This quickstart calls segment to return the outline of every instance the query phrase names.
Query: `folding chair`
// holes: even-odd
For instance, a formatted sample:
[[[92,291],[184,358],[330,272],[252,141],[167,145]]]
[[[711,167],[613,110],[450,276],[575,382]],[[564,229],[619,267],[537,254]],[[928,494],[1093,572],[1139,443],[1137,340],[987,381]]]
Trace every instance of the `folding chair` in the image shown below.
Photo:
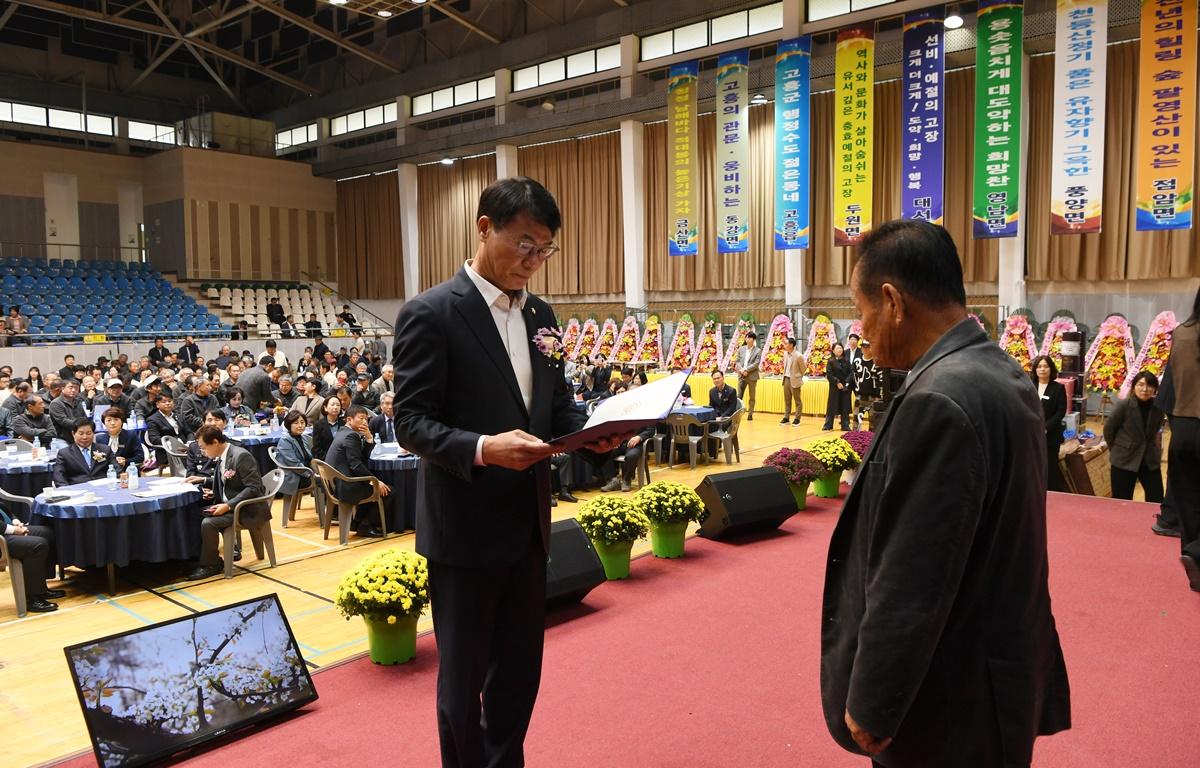
[[[232,578],[234,562],[232,553],[241,527],[240,515],[243,508],[249,505],[266,502],[269,507],[283,482],[283,469],[274,469],[263,476],[265,492],[263,496],[241,501],[232,509],[233,524],[222,531],[223,545],[224,575],[226,579]],[[265,550],[272,568],[277,565],[272,532],[269,519],[245,528],[250,534],[257,559],[262,560]]]
[[[351,519],[358,505],[375,502],[379,510],[381,527],[384,537],[388,536],[387,527],[386,511],[380,491],[380,481],[375,476],[349,477],[341,473],[325,462],[314,458],[311,465],[318,475],[326,498],[326,513],[324,523],[324,538],[327,539],[332,518],[332,511],[336,511],[339,518],[339,545],[347,545]],[[369,482],[372,486],[373,494],[353,504],[348,504],[345,510],[336,494],[336,480],[348,482]]]
[[[295,519],[295,514],[300,504],[301,496],[307,493],[312,495],[319,523],[324,529],[324,500],[320,493],[320,486],[312,469],[308,467],[283,465],[280,461],[276,447],[272,446],[268,448],[269,457],[279,469],[299,475],[304,480],[295,493],[284,497],[284,509],[281,518],[281,527],[287,528],[289,522]]]

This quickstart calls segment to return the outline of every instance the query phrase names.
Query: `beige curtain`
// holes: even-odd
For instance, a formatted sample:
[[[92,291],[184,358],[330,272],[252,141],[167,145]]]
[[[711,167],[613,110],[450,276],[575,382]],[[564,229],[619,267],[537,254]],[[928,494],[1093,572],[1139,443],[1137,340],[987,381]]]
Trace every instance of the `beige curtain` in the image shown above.
[[[420,273],[421,291],[452,277],[466,260],[473,257],[478,243],[475,226],[479,198],[484,189],[496,179],[496,160],[493,154],[461,160],[450,166],[436,164],[418,167],[418,214],[420,222]]]
[[[591,137],[520,148],[518,161],[520,173],[539,181],[555,196],[563,217],[563,226],[557,238],[561,251],[548,261],[530,283],[534,293],[562,296],[584,294],[620,293],[624,290],[623,222],[622,218],[620,136],[615,132]]]
[[[405,296],[401,244],[401,223],[398,182],[395,174],[382,174],[337,183],[337,208],[336,212],[338,287],[341,293],[350,299],[391,299]]]

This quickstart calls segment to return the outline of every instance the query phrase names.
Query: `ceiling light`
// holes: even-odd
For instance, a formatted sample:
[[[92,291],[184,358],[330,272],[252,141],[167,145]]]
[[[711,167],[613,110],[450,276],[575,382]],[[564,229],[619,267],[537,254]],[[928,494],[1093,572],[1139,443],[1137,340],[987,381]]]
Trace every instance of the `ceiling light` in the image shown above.
[[[344,5],[349,1],[347,0],[329,0],[330,3],[334,5]]]
[[[546,111],[554,111],[555,107],[555,101],[551,98],[547,98],[541,103],[541,107]]]
[[[948,15],[944,20],[944,26],[948,29],[957,29],[962,27],[964,23],[962,16],[955,12]]]
[[[415,5],[421,5],[425,4],[426,0],[411,0],[411,2]]]
[[[381,10],[377,12],[378,16],[382,18],[388,18],[393,15],[391,11],[387,10]]]
[[[454,164],[455,162],[454,158],[448,156],[442,158],[440,162],[442,165],[449,166]]]
[[[762,93],[757,93],[751,98],[750,103],[751,105],[758,106],[764,105],[768,103],[768,98]]]

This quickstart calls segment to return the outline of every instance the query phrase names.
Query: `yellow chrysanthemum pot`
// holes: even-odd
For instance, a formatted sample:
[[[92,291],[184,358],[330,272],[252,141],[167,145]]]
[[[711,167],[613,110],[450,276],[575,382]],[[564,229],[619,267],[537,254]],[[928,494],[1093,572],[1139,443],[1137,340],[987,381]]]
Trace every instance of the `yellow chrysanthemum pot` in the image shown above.
[[[403,664],[415,658],[416,652],[417,616],[394,615],[382,618],[363,617],[367,628],[370,660],[381,665],[392,665]]]

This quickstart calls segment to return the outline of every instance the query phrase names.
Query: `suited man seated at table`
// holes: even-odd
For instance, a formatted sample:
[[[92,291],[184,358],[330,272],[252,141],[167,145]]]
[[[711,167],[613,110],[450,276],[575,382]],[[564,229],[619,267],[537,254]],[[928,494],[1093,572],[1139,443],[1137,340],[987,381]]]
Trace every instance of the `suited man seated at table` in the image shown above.
[[[233,524],[233,510],[240,502],[264,496],[265,489],[256,459],[245,449],[231,443],[222,430],[211,424],[206,424],[197,433],[197,442],[202,453],[213,464],[212,489],[204,488],[205,499],[212,503],[205,510],[201,528],[201,554],[196,568],[185,577],[189,580],[205,579],[223,572],[223,564],[218,552],[222,532]],[[247,527],[269,521],[271,517],[269,500],[246,506],[241,511],[240,524]]]
[[[15,437],[27,440],[32,443],[36,442],[45,447],[49,447],[51,442],[57,435],[55,427],[51,418],[46,412],[45,402],[39,395],[31,395],[25,402],[25,411],[14,418],[12,422],[13,433]]]
[[[46,581],[54,578],[53,557],[54,550],[53,529],[44,526],[28,525],[8,515],[4,510],[0,509],[0,533],[4,539],[10,558],[24,565],[24,585],[27,611],[38,613],[54,612],[59,607],[50,600],[66,597],[66,591],[58,589],[48,589]]]
[[[187,456],[185,460],[185,469],[188,482],[211,480],[211,467],[198,441],[194,440],[187,445]],[[221,409],[212,409],[205,414],[201,429],[205,426],[214,426],[224,432],[228,424],[227,413]],[[232,438],[228,438],[229,442],[240,447],[240,442]]]
[[[632,482],[638,467],[641,461],[646,442],[654,437],[656,430],[656,425],[651,425],[632,437],[628,441],[618,448],[602,466],[601,471],[606,481],[605,485],[601,488],[601,492],[614,492],[619,490],[625,492],[632,490]],[[621,476],[617,477],[615,464],[617,456],[624,456]]]
[[[106,445],[96,445],[94,427],[91,419],[83,418],[76,421],[72,428],[72,445],[59,450],[55,460],[52,477],[54,485],[59,487],[83,483],[106,477],[110,467],[115,465],[115,458],[110,448]]]
[[[351,477],[363,477],[372,476],[366,462],[374,445],[372,435],[369,430],[369,412],[363,406],[351,406],[348,410],[345,424],[347,428],[339,431],[334,437],[325,459],[328,464],[344,475]],[[353,522],[356,534],[365,537],[379,537],[383,535],[377,505],[372,504],[364,508],[357,508]],[[335,490],[338,499],[345,505],[353,505],[370,496],[374,490],[369,482],[349,482],[338,480]],[[388,485],[379,480],[380,494],[385,497],[391,490]]]
[[[96,445],[109,447],[117,463],[119,472],[126,472],[131,465],[140,468],[145,461],[145,455],[138,434],[134,431],[125,429],[126,414],[119,408],[113,407],[105,412],[102,420],[104,431],[97,434],[95,438]]]
[[[394,393],[388,392],[381,395],[379,405],[379,413],[369,419],[369,430],[372,435],[377,436],[383,443],[391,443],[396,442],[396,437],[393,406],[394,400]]]

